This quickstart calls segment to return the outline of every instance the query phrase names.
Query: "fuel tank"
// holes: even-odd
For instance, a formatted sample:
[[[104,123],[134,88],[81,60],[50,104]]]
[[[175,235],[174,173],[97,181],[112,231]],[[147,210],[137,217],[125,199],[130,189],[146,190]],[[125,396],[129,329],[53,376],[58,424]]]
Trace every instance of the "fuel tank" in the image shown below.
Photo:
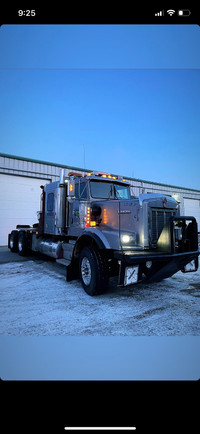
[[[39,252],[56,259],[62,257],[62,241],[54,241],[51,239],[40,239],[38,244],[38,248]]]

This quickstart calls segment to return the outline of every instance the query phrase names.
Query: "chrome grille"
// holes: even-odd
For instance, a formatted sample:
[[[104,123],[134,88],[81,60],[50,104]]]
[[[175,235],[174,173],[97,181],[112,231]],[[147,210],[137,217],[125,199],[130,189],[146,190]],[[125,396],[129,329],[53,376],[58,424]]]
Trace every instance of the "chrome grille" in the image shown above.
[[[152,209],[152,215],[151,234],[151,242],[152,246],[156,246],[157,241],[160,235],[165,224],[169,222],[170,217],[175,216],[176,212],[175,210],[170,210]]]

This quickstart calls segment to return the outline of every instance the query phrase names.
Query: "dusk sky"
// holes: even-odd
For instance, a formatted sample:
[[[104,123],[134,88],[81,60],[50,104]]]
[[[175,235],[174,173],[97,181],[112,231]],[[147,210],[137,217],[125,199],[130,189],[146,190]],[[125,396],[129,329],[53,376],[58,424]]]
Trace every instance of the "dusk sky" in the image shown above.
[[[19,25],[1,26],[0,33],[0,92],[1,96],[0,115],[0,125],[1,135],[0,152],[72,166],[83,167],[161,183],[200,189],[200,143],[200,58],[199,53],[200,31],[198,26],[117,26],[86,26],[40,25],[31,26]]]

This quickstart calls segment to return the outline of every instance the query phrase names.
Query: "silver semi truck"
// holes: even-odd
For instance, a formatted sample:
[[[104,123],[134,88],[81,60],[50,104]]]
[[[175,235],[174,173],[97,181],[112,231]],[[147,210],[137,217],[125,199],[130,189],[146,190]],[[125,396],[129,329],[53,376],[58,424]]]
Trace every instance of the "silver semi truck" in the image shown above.
[[[195,218],[191,216],[180,216],[179,205],[177,201],[171,197],[160,194],[142,194],[137,198],[131,195],[130,184],[122,178],[103,173],[89,173],[85,175],[71,172],[66,176],[62,168],[59,181],[42,186],[40,211],[38,213],[38,222],[31,227],[26,225],[19,225],[8,236],[8,246],[13,253],[19,251],[19,255],[26,255],[30,252],[40,252],[54,258],[61,264],[66,265],[66,280],[70,281],[80,277],[84,290],[90,295],[96,295],[104,292],[108,286],[109,276],[118,276],[118,285],[125,286],[146,280],[151,281],[158,281],[171,276],[178,271],[187,272],[198,271],[198,241],[197,224]]]

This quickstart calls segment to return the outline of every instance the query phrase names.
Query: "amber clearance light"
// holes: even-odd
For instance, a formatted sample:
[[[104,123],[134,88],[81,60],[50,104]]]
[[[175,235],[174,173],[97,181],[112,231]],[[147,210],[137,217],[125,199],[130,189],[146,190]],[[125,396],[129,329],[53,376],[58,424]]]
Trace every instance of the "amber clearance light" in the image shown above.
[[[91,227],[96,227],[96,221],[92,221],[94,220],[91,221],[91,209],[90,207],[87,207],[86,217],[86,221],[85,226],[86,228]]]

